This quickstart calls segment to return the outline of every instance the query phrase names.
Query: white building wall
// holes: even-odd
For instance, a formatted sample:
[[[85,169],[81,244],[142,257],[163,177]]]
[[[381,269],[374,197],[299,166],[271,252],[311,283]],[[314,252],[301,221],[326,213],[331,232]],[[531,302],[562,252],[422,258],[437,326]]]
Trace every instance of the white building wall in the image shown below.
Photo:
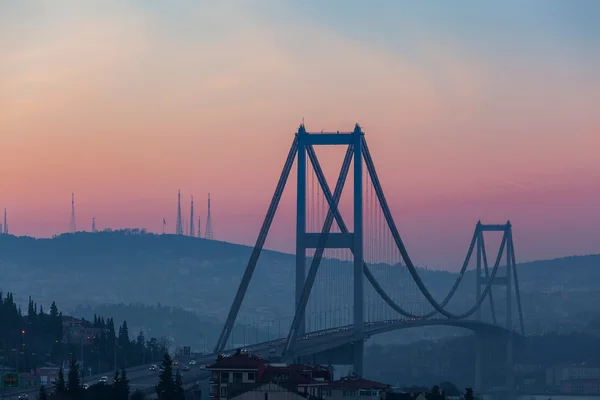
[[[278,385],[271,383],[269,383],[252,390],[228,399],[233,400],[233,399],[237,400],[306,400],[305,397],[290,391]]]
[[[373,389],[342,390],[331,390],[327,389],[329,390],[324,390],[323,398],[329,400],[377,400],[381,399],[381,391]]]

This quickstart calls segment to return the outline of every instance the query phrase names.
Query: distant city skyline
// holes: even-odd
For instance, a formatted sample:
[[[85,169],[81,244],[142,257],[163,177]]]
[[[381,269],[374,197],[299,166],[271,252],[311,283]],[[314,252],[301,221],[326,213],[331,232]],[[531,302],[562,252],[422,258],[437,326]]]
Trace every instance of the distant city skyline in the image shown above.
[[[353,0],[324,2],[308,0],[301,2],[198,2],[156,3],[119,1],[46,3],[27,1],[0,3],[0,209],[7,208],[10,234],[47,237],[69,230],[71,192],[76,194],[77,230],[91,230],[93,216],[99,229],[142,228],[161,234],[163,217],[168,221],[167,232],[175,232],[177,189],[182,192],[183,221],[189,221],[189,194],[201,199],[211,191],[211,216],[217,239],[253,246],[294,133],[304,117],[308,131],[351,130],[355,122],[362,125],[397,225],[415,262],[435,268],[458,269],[476,222],[513,222],[518,261],[600,252],[597,228],[600,224],[600,78],[600,4],[594,1],[509,1],[488,3],[380,1],[377,7]],[[294,250],[294,185],[290,182],[266,247],[289,252]],[[343,157],[339,151],[318,151],[331,185]],[[206,220],[206,206],[200,201],[193,212]]]

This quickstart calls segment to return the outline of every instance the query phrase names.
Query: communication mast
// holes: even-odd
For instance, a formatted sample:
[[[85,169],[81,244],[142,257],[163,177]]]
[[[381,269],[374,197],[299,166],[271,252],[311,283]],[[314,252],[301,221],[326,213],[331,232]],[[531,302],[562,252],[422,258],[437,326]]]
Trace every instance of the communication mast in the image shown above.
[[[213,240],[213,233],[211,215],[211,206],[210,193],[208,193],[208,212],[206,222],[205,238],[211,240]]]
[[[178,235],[183,235],[183,231],[182,216],[181,207],[180,196],[180,192],[178,189],[178,196],[177,213],[176,232],[174,232]]]
[[[189,225],[189,236],[195,236],[194,221],[194,205],[193,194],[191,197],[190,220]]]
[[[74,197],[74,193],[72,193],[72,205],[71,218],[69,228],[70,233],[75,233],[76,231],[76,223],[75,214]]]

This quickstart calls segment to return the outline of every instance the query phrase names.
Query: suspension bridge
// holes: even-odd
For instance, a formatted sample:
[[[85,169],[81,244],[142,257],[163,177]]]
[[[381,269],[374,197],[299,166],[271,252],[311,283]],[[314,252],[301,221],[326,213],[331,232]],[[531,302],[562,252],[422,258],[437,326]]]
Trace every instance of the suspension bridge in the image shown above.
[[[297,170],[296,187],[296,234],[294,315],[282,323],[280,318],[275,328],[270,322],[260,329],[267,328],[266,340],[259,341],[259,328],[256,328],[256,343],[248,347],[252,350],[282,361],[308,361],[323,363],[352,365],[356,373],[363,375],[363,357],[365,340],[372,336],[395,330],[436,325],[461,327],[476,332],[476,342],[474,387],[481,391],[484,347],[489,338],[501,338],[503,344],[506,387],[513,388],[513,338],[524,334],[524,328],[511,222],[492,225],[477,223],[458,277],[442,301],[437,300],[422,279],[404,244],[390,210],[363,132],[358,124],[352,132],[329,132],[309,133],[302,124],[296,133],[257,240],[214,350],[217,355],[234,345],[233,335],[239,338],[243,327],[243,344],[247,343],[253,332],[246,332],[247,323],[236,322],[295,161]],[[314,148],[320,146],[345,146],[346,151],[336,183],[332,191]],[[461,312],[451,311],[449,303],[464,282],[467,270],[473,262],[475,277],[471,290],[472,304]],[[489,232],[496,232],[502,235],[497,255],[489,266],[484,235]],[[494,300],[492,286],[505,286],[505,292],[500,294],[505,303],[498,307]],[[344,192],[345,183],[350,180],[352,189]],[[488,322],[481,311],[485,303]]]

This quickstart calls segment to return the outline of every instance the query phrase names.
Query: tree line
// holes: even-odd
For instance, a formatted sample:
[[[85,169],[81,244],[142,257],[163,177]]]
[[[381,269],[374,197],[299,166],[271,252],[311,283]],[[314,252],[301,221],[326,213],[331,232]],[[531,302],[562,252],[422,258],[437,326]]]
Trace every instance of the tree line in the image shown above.
[[[23,313],[20,306],[16,304],[12,293],[4,294],[0,292],[0,353],[0,364],[21,372],[29,371],[41,366],[52,364],[62,366],[64,360],[78,357],[85,374],[97,373],[140,365],[158,360],[168,351],[169,343],[165,338],[154,338],[146,339],[143,332],[139,332],[135,339],[131,340],[126,320],[117,328],[112,318],[94,316],[93,321],[82,320],[82,328],[73,328],[79,335],[74,342],[69,339],[69,328],[63,328],[63,315],[53,301],[48,313],[29,298],[27,314]],[[94,337],[84,342],[83,328],[97,328],[88,331],[94,332]]]
[[[144,400],[145,394],[138,389],[132,393],[125,369],[115,371],[112,383],[98,383],[85,388],[80,379],[81,369],[74,357],[69,364],[69,368],[66,379],[62,367],[57,379],[49,390],[42,386],[39,391],[38,400]],[[185,394],[182,377],[178,369],[174,374],[172,366],[173,362],[168,353],[164,353],[159,381],[154,389],[160,400],[185,400]]]

